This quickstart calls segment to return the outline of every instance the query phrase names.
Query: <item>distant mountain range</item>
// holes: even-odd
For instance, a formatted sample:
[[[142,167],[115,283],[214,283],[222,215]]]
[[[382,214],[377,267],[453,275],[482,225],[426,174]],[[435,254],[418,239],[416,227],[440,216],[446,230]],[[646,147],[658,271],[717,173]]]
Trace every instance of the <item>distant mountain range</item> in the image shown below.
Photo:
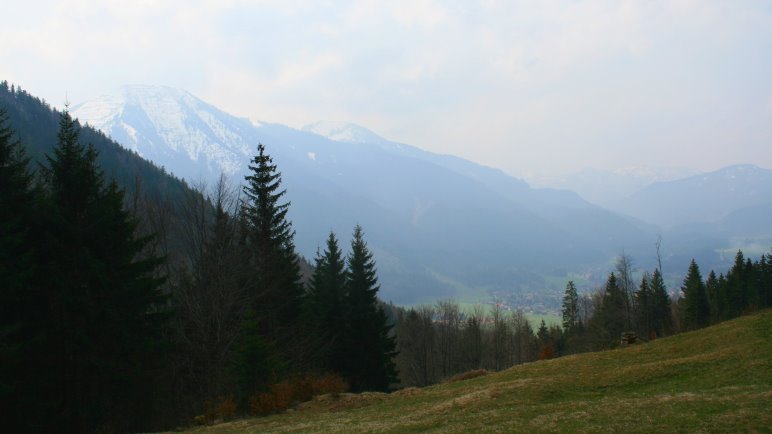
[[[634,194],[653,183],[672,181],[700,174],[700,172],[694,169],[670,167],[666,168],[658,168],[642,166],[630,166],[609,170],[604,170],[592,168],[586,168],[563,177],[553,178],[537,178],[529,179],[533,184],[546,187],[568,189],[576,192],[583,198],[592,203],[611,208],[617,202]]]
[[[667,182],[656,182],[627,197],[609,205],[612,209],[637,217],[665,228],[698,223],[717,223],[734,213],[749,214],[739,211],[747,208],[772,204],[772,170],[765,169],[752,165],[734,165],[716,171]]]
[[[331,229],[345,240],[355,224],[362,224],[377,256],[385,298],[401,303],[413,303],[438,297],[479,295],[481,300],[487,300],[491,293],[506,295],[561,289],[565,283],[551,283],[541,278],[546,275],[566,276],[569,271],[603,268],[620,252],[652,256],[656,229],[639,221],[603,209],[566,190],[530,188],[528,184],[498,171],[453,156],[439,155],[385,139],[364,128],[346,123],[318,122],[299,130],[267,122],[254,122],[228,114],[182,90],[155,86],[125,86],[119,94],[75,105],[71,112],[82,121],[101,130],[122,144],[188,181],[206,180],[211,184],[222,171],[238,182],[244,177],[258,142],[264,143],[280,169],[291,204],[290,216],[297,231],[296,242],[301,254],[311,257]]]

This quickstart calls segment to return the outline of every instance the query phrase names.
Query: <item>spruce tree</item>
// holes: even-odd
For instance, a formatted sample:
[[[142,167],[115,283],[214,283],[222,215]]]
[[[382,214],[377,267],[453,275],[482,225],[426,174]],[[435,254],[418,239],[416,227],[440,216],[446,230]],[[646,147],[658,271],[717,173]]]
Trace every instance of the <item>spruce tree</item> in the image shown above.
[[[639,288],[634,294],[634,310],[639,332],[643,336],[650,336],[654,330],[654,315],[653,294],[649,282],[649,277],[645,274],[642,278]]]
[[[344,345],[348,356],[346,360],[346,372],[354,391],[373,390],[386,391],[397,379],[396,368],[393,359],[396,354],[396,342],[390,332],[393,325],[388,324],[386,314],[378,302],[377,295],[379,288],[374,259],[365,242],[362,228],[356,225],[351,244],[351,251],[347,262],[348,268],[345,300],[347,329]]]
[[[720,322],[720,312],[721,306],[719,281],[714,271],[711,270],[705,284],[707,297],[710,310],[709,322],[713,324]]]
[[[597,322],[601,329],[601,340],[608,345],[613,345],[618,342],[622,332],[625,331],[627,323],[627,305],[626,296],[622,289],[618,286],[615,274],[611,272],[605,286],[605,292],[603,296],[599,312],[596,313]]]
[[[569,281],[566,287],[563,299],[562,308],[562,320],[564,331],[570,334],[579,323],[578,312],[578,294],[573,281]]]
[[[156,269],[162,260],[142,252],[149,240],[135,235],[136,222],[124,208],[124,194],[114,182],[106,183],[102,170],[96,164],[97,151],[78,142],[79,127],[66,111],[61,115],[58,143],[43,169],[47,191],[44,229],[41,235],[43,248],[37,251],[37,261],[42,267],[37,284],[44,303],[39,314],[48,351],[31,363],[48,375],[41,386],[41,399],[51,398],[53,417],[41,422],[56,430],[85,432],[100,429],[132,430],[142,428],[143,419],[137,417],[153,379],[151,369],[160,358],[158,352],[168,314],[163,310],[167,299],[159,290],[164,278],[157,277]]]
[[[286,191],[281,189],[281,175],[272,159],[265,151],[264,145],[258,144],[258,152],[249,166],[251,174],[245,177],[246,184],[243,188],[244,198],[241,205],[240,218],[241,233],[240,248],[244,255],[244,284],[250,301],[241,332],[235,348],[236,354],[233,371],[240,386],[241,397],[244,401],[249,395],[276,380],[287,370],[296,368],[301,362],[303,346],[299,332],[302,307],[303,286],[301,282],[299,260],[295,252],[292,224],[287,218],[290,202],[281,203]]]
[[[655,269],[650,282],[651,300],[652,311],[651,315],[653,326],[649,336],[652,337],[669,335],[673,329],[672,325],[671,300],[659,269]]]
[[[245,177],[247,182],[243,190],[245,198],[241,210],[242,221],[244,229],[243,240],[251,272],[251,285],[253,289],[253,306],[255,317],[260,323],[261,332],[266,336],[282,344],[287,344],[286,340],[292,338],[286,334],[297,322],[301,311],[300,306],[303,289],[301,282],[298,257],[295,252],[294,241],[294,231],[287,215],[290,203],[280,203],[287,190],[281,190],[281,175],[272,159],[265,151],[264,145],[259,144],[257,154],[249,166],[251,174]]]
[[[772,306],[772,254],[763,254],[759,261],[759,279],[758,283],[760,290],[761,308],[767,308]]]
[[[688,271],[681,288],[683,296],[681,300],[684,326],[685,330],[694,330],[708,325],[710,318],[710,309],[706,289],[698,265],[693,259],[690,264]]]
[[[320,352],[317,365],[322,368],[342,373],[344,362],[348,356],[342,346],[342,340],[345,336],[345,313],[344,306],[347,277],[345,260],[334,233],[330,231],[325,251],[321,254],[317,254],[314,273],[311,280],[306,303],[309,317],[313,319],[313,328],[319,340],[323,345]]]
[[[25,390],[22,355],[25,343],[30,341],[29,327],[25,327],[25,323],[35,315],[30,310],[31,293],[29,286],[35,270],[32,258],[32,222],[36,193],[32,186],[32,178],[27,169],[28,160],[19,142],[14,139],[14,132],[8,124],[6,112],[0,109],[0,405],[10,417],[5,422],[6,426],[14,426],[23,422],[24,406],[34,405],[33,401],[21,403],[19,397],[25,396]]]
[[[742,251],[738,250],[732,267],[727,274],[726,300],[727,304],[725,319],[729,319],[734,318],[742,314],[746,307],[748,302],[748,277],[745,268],[745,259]]]

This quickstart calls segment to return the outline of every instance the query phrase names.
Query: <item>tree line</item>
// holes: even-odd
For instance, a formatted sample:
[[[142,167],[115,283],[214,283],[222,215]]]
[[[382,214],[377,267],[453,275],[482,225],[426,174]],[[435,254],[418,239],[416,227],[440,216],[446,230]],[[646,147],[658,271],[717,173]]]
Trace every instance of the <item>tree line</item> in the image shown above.
[[[621,254],[603,286],[594,292],[580,294],[573,280],[567,283],[561,307],[562,324],[547,326],[543,320],[536,326],[529,321],[521,310],[507,310],[497,304],[486,310],[480,305],[467,312],[454,300],[443,300],[436,303],[407,309],[391,306],[399,350],[396,360],[402,386],[428,386],[470,371],[483,370],[498,371],[518,364],[570,354],[614,348],[622,344],[623,334],[644,341],[700,328],[768,307],[772,301],[772,253],[762,255],[756,262],[746,258],[738,251],[733,265],[728,271],[717,276],[712,270],[705,280],[693,259],[681,286],[671,295],[658,268],[651,273],[645,271],[638,282],[634,281],[632,258]]]
[[[355,227],[350,253],[344,258],[332,233],[325,252],[317,257],[315,269],[296,253],[279,171],[261,143],[241,191],[233,191],[222,181],[211,191],[187,189],[174,204],[149,193],[138,177],[135,190],[128,193],[103,174],[94,147],[80,142],[80,125],[65,111],[60,114],[56,144],[35,171],[5,112],[0,111],[0,356],[0,405],[6,410],[4,424],[17,432],[70,432],[155,430],[190,422],[198,414],[225,417],[240,413],[269,413],[328,390],[387,390],[396,383],[395,344],[385,313],[377,301],[378,288],[375,264],[360,227]]]
[[[563,300],[562,315],[566,346],[565,350],[570,352],[587,351],[619,346],[622,333],[635,333],[638,338],[649,340],[676,333],[694,330],[737,317],[741,315],[770,307],[772,300],[772,253],[762,254],[756,262],[744,257],[743,251],[738,251],[731,269],[717,277],[713,270],[704,279],[696,261],[691,261],[682,284],[671,296],[663,280],[661,270],[655,269],[652,274],[644,273],[639,283],[633,281],[631,259],[624,255],[618,259],[615,272],[610,273],[604,286],[594,293],[580,298],[572,281],[568,282]],[[581,304],[586,307],[582,316]]]

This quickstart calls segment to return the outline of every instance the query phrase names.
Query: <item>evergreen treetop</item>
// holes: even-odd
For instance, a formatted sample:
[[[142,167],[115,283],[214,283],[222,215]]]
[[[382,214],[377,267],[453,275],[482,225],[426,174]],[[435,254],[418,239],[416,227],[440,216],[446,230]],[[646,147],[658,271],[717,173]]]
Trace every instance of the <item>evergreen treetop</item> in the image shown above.
[[[563,327],[566,333],[570,333],[579,323],[578,312],[578,294],[575,285],[573,281],[569,281],[566,286],[562,304],[562,319]]]
[[[671,300],[659,269],[655,269],[650,282],[652,302],[652,311],[651,316],[653,328],[650,332],[657,336],[663,336],[672,333]]]
[[[692,330],[709,325],[710,315],[710,309],[705,284],[702,279],[699,267],[694,259],[692,259],[681,289],[683,296],[681,301],[683,309],[683,316],[684,328],[687,330]]]
[[[365,242],[362,228],[357,225],[354,230],[350,254],[348,258],[348,276],[346,290],[347,328],[349,332],[345,344],[349,353],[348,364],[349,376],[352,382],[352,389],[356,391],[367,390],[387,390],[389,386],[397,380],[396,368],[393,359],[396,354],[396,342],[390,332],[393,326],[388,323],[385,313],[378,303],[377,294],[379,289],[374,259]]]
[[[330,232],[324,253],[317,253],[314,271],[306,297],[307,314],[312,320],[312,328],[319,339],[323,343],[321,353],[320,360],[317,364],[324,369],[332,370],[339,373],[343,373],[343,361],[348,357],[342,345],[346,332],[346,296],[347,274],[345,261],[334,232]]]

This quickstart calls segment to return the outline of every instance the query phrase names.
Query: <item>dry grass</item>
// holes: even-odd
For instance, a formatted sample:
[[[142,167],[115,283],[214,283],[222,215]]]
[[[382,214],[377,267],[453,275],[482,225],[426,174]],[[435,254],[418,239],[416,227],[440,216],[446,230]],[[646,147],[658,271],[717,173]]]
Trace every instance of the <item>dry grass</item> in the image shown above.
[[[772,312],[767,311],[706,329],[619,350],[578,355],[536,362],[497,373],[420,389],[408,389],[391,394],[329,395],[319,397],[289,413],[262,418],[240,420],[196,429],[200,432],[226,433],[238,432],[556,432],[769,432],[772,425]]]
[[[461,373],[450,377],[442,381],[442,383],[451,383],[466,380],[483,376],[489,374],[489,371],[482,369],[472,370]]]

